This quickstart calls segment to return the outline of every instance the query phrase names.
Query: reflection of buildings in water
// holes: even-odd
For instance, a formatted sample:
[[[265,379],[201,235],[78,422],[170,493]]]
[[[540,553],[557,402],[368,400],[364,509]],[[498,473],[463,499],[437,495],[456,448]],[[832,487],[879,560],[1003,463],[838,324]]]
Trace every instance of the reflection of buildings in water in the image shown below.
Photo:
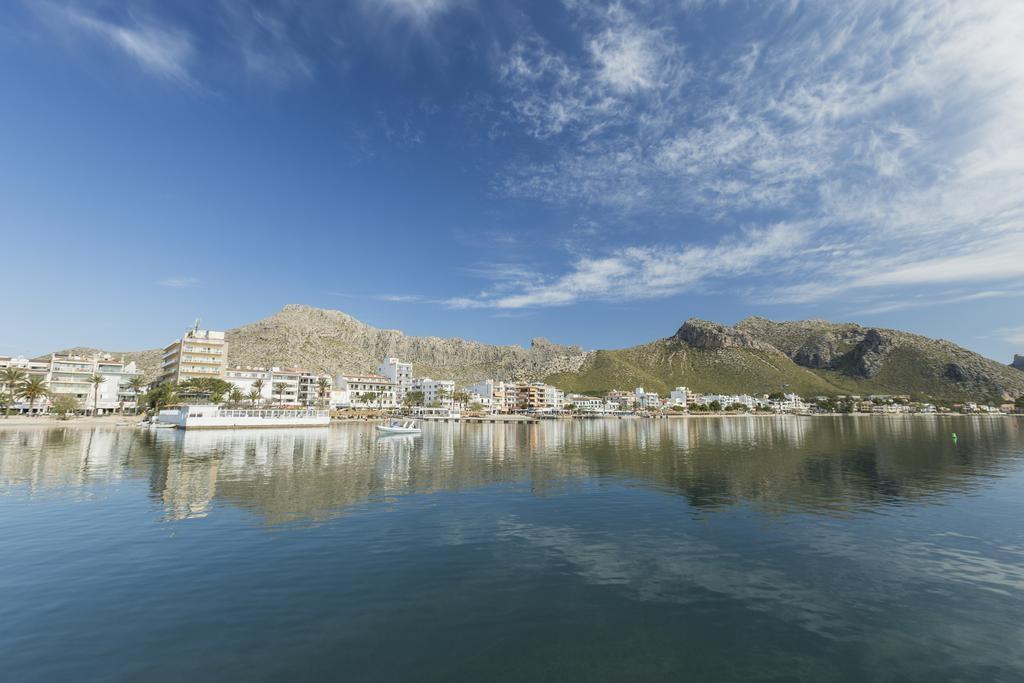
[[[1,486],[27,485],[32,490],[62,487],[78,488],[92,483],[109,483],[119,481],[124,475],[123,464],[130,452],[134,436],[133,430],[115,430],[98,427],[92,429],[72,428],[0,430],[0,482]]]
[[[421,437],[378,437],[371,424],[347,424],[319,430],[154,431],[73,428],[0,430],[0,488],[77,488],[146,474],[169,519],[208,515],[213,496],[259,513],[268,522],[324,519],[342,514],[346,508],[383,496],[468,489],[509,482],[525,484],[537,495],[601,478],[636,479],[682,494],[694,506],[716,506],[743,500],[781,506],[806,503],[843,505],[965,486],[977,469],[997,465],[1008,444],[1021,443],[1019,423],[1011,419],[900,415],[851,417],[799,417],[549,420],[537,424],[469,423],[428,424]],[[948,436],[954,430],[962,437],[956,447]]]
[[[183,454],[167,461],[161,494],[166,518],[176,520],[204,517],[208,514],[210,503],[216,493],[219,464],[219,458],[208,456],[191,456]]]

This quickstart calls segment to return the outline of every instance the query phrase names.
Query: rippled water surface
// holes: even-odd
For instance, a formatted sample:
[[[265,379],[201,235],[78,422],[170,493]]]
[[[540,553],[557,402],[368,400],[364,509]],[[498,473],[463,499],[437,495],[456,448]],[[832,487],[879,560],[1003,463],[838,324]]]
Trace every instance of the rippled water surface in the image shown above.
[[[344,425],[318,430],[150,433],[129,428],[0,428],[0,667],[3,680],[297,680],[321,677],[349,680],[1024,680],[1024,419],[852,417],[574,421],[527,425],[427,425],[421,437],[377,437],[369,425]]]

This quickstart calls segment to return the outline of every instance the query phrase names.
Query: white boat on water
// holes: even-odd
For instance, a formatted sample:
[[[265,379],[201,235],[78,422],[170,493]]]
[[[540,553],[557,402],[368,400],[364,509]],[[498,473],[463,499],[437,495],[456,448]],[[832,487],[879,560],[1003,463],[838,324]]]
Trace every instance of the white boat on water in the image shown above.
[[[329,411],[311,408],[305,409],[229,409],[214,405],[186,405],[180,407],[161,410],[156,417],[156,427],[175,427],[181,429],[229,429],[252,428],[328,427],[330,423]]]
[[[392,420],[385,424],[376,426],[376,430],[384,434],[420,434],[421,430],[417,421],[413,420]]]

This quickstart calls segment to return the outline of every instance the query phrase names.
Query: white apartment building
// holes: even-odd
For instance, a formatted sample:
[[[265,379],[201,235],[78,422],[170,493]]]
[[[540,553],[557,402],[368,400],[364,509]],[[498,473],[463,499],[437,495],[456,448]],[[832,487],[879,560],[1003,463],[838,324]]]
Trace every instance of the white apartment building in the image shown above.
[[[199,329],[198,319],[195,326],[184,334],[182,338],[172,342],[163,349],[160,375],[158,379],[158,383],[171,382],[183,382],[193,378],[201,378],[208,377],[224,379],[227,366],[227,352],[228,346],[224,332]]]
[[[516,394],[506,383],[492,379],[485,379],[467,387],[467,392],[482,397],[488,401],[493,412],[507,413],[514,410]]]
[[[625,411],[633,410],[637,403],[637,399],[634,393],[623,391],[614,390],[607,393],[605,397],[608,402],[615,405],[618,410]]]
[[[785,394],[783,400],[772,401],[771,404],[775,411],[781,413],[795,413],[807,411],[807,406],[803,401],[799,395],[791,393]]]
[[[479,405],[484,412],[492,413],[496,412],[492,398],[467,389],[466,394],[467,396],[466,407],[475,405]]]
[[[605,399],[578,394],[570,394],[565,396],[564,400],[566,405],[571,404],[580,411],[594,413],[607,412],[608,408],[608,403]]]
[[[323,375],[300,370],[298,381],[298,400],[301,406],[313,406],[329,400],[333,384],[332,378],[328,375]],[[322,399],[321,396],[321,378],[325,385]]]
[[[453,405],[453,395],[455,391],[455,382],[451,380],[437,380],[427,377],[422,378],[414,378],[412,382],[412,391],[418,391],[423,393],[423,402],[424,406],[435,406],[451,408]]]
[[[393,408],[397,406],[395,385],[389,377],[376,374],[354,374],[350,375],[337,375],[334,385],[335,390],[333,400],[338,399],[339,403],[332,403],[332,407],[345,408]]]
[[[686,386],[679,386],[671,391],[669,401],[671,405],[686,407],[688,406],[692,395],[692,393]]]
[[[378,366],[378,374],[389,378],[395,386],[396,399],[399,404],[404,400],[406,395],[413,390],[414,379],[412,363],[404,362],[397,358],[387,358]]]
[[[322,377],[327,380],[328,386],[325,400],[329,399],[332,383],[329,376],[312,373],[302,369],[275,367],[268,368],[236,366],[225,371],[225,379],[237,388],[246,397],[257,385],[259,380],[260,401],[268,403],[291,406],[314,406],[320,401],[319,392],[319,381]]]
[[[560,411],[564,409],[565,401],[565,394],[561,390],[549,385],[544,385],[544,403],[545,409],[553,411]]]
[[[29,359],[0,356],[0,370],[14,367],[23,370],[27,377],[36,376],[45,378],[50,397],[35,402],[35,412],[45,412],[57,396],[68,395],[74,398],[82,411],[92,411],[95,407],[98,414],[136,409],[137,397],[130,385],[132,378],[141,375],[134,362],[125,363],[123,359],[116,359],[109,355],[89,356],[62,356],[53,354],[47,359]],[[29,402],[19,398],[12,408],[17,412],[29,412]],[[97,374],[105,380],[100,385],[92,385],[91,378]]]
[[[637,387],[634,391],[635,400],[637,407],[643,410],[660,410],[661,406],[661,401],[659,395],[654,392],[646,392],[643,387]]]
[[[744,406],[751,411],[765,403],[761,400],[747,394],[737,395],[707,394],[701,394],[693,397],[692,404],[706,406],[717,401],[723,410],[732,405],[739,404]]]

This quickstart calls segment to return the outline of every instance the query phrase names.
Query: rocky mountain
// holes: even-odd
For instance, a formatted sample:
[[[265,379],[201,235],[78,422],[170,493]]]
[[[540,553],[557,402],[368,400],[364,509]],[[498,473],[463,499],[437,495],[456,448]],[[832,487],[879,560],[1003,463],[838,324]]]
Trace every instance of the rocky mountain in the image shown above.
[[[656,391],[666,391],[679,383],[700,391],[751,392],[795,391],[804,395],[867,394],[873,393],[906,394],[946,401],[977,399],[998,400],[1024,395],[1024,374],[949,342],[889,329],[869,328],[850,323],[833,323],[817,320],[778,322],[751,316],[732,327],[695,319],[687,320],[672,337],[629,349],[594,352],[577,372],[550,377],[551,381],[582,392],[641,386]]]
[[[485,377],[500,379],[543,379],[564,389],[594,393],[640,386],[663,393],[680,384],[706,392],[756,392],[793,391],[805,395],[866,394],[874,393],[911,394],[940,401],[1004,399],[1024,395],[1024,358],[1016,357],[1014,367],[1001,364],[951,343],[895,330],[816,320],[778,322],[752,316],[733,326],[695,319],[686,320],[673,336],[626,349],[585,352],[580,347],[555,344],[538,337],[528,347],[491,345],[457,338],[419,337],[370,326],[344,313],[291,304],[266,319],[227,331],[230,365],[295,366],[330,374],[373,371],[383,357],[395,356],[414,363],[416,375],[452,378],[463,384]],[[158,367],[160,351],[112,354],[134,360],[152,377]]]
[[[399,331],[375,328],[339,311],[327,310],[300,305],[288,305],[276,314],[257,322],[227,331],[230,363],[246,365],[290,365],[332,374],[375,370],[382,358],[394,356],[413,363],[417,374],[466,382],[488,377],[507,379],[530,379],[578,369],[587,355],[579,347],[558,345],[541,338],[534,339],[529,348],[514,345],[500,346],[454,338],[408,336]]]
[[[1019,370],[1024,371],[1024,356],[1016,354],[1015,353],[1013,361],[1010,366]]]

